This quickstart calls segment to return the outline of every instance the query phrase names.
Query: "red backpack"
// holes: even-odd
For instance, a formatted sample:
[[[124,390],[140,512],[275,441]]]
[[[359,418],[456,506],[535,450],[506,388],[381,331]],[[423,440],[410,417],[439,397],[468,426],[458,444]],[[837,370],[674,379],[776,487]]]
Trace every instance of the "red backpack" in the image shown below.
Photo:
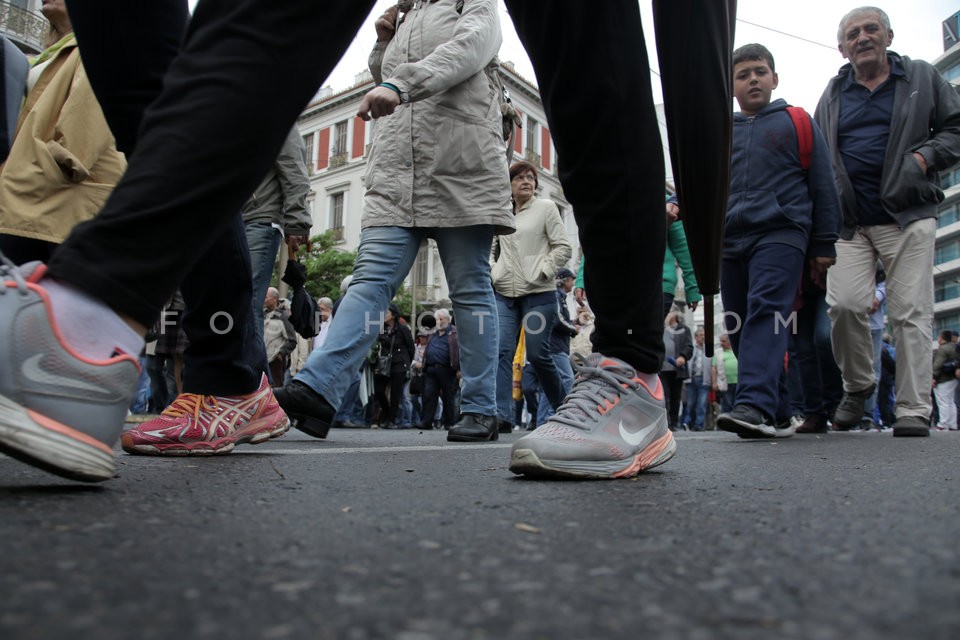
[[[810,117],[804,109],[800,107],[789,106],[785,108],[795,127],[797,133],[799,157],[801,166],[804,172],[808,170],[811,163],[813,148],[812,123],[811,125]]]

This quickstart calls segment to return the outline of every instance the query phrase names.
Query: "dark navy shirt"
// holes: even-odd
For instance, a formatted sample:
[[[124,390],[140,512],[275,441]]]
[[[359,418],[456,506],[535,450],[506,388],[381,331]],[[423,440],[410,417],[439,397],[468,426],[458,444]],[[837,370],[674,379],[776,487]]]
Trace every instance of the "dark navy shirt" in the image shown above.
[[[858,211],[857,224],[863,226],[886,224],[895,224],[895,220],[884,210],[880,200],[881,178],[890,130],[897,78],[905,75],[900,64],[890,58],[891,66],[890,76],[872,92],[855,81],[852,68],[843,82],[840,95],[840,108],[838,128],[838,147],[845,167],[855,191]]]
[[[442,336],[439,331],[429,340],[424,360],[425,365],[431,366],[440,365],[445,365],[450,366],[449,337],[450,333],[449,326]]]

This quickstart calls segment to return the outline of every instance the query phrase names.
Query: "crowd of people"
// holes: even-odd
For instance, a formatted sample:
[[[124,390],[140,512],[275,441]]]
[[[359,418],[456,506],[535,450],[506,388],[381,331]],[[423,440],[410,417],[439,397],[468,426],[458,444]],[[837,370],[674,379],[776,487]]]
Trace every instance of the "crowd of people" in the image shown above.
[[[191,18],[182,0],[127,4],[111,14],[89,0],[54,1],[76,31],[53,43],[33,91],[79,46],[88,83],[127,167],[109,195],[82,223],[67,204],[53,208],[70,226],[65,237],[26,235],[52,244],[36,263],[3,259],[0,318],[0,450],[65,477],[96,482],[114,476],[113,444],[144,455],[213,455],[282,435],[292,426],[323,439],[333,425],[357,424],[357,403],[373,396],[380,427],[444,426],[451,442],[487,442],[518,426],[518,390],[534,428],[511,444],[510,471],[542,478],[626,478],[668,462],[677,451],[673,428],[705,429],[711,393],[722,404],[715,426],[749,439],[858,427],[882,383],[884,342],[870,323],[885,302],[897,354],[891,386],[894,437],[930,435],[932,372],[938,400],[956,393],[957,365],[944,336],[931,370],[932,274],[939,172],[960,161],[960,96],[930,65],[889,51],[894,36],[886,13],[875,7],[856,8],[839,20],[838,49],[847,62],[829,82],[813,117],[771,97],[779,82],[772,52],[757,43],[730,51],[735,2],[655,4],[665,102],[680,102],[675,75],[712,77],[696,113],[729,114],[730,88],[741,110],[704,137],[702,123],[668,114],[667,126],[679,182],[664,211],[662,146],[647,75],[648,64],[636,1],[554,2],[551,12],[525,0],[507,0],[510,15],[534,66],[559,159],[558,173],[576,218],[583,253],[577,277],[569,269],[573,251],[555,204],[537,196],[537,167],[506,161],[501,97],[491,75],[502,38],[495,0],[403,0],[379,17],[369,64],[376,85],[363,97],[357,115],[373,121],[359,251],[351,278],[336,303],[329,301],[311,346],[293,334],[269,277],[282,241],[294,257],[309,231],[302,149],[291,124],[368,13],[372,2],[278,3],[261,0],[201,0]],[[683,169],[695,158],[720,158],[720,175],[730,174],[720,272],[725,332],[711,362],[702,327],[690,332],[672,299],[679,263],[691,308],[699,297],[680,219],[696,212]],[[182,296],[185,345],[174,365],[175,393],[159,416],[121,433],[137,385],[145,336],[177,289]],[[449,287],[451,310],[439,309],[429,332],[403,317],[393,300],[426,238],[435,240]],[[51,140],[40,146],[53,151],[58,171],[80,183],[99,174]],[[680,33],[697,35],[694,52],[676,49]],[[589,329],[591,350],[571,359],[570,352]],[[0,181],[22,167],[11,152]],[[315,63],[294,68],[271,61],[308,59]],[[943,406],[938,421],[956,422],[956,411]],[[122,26],[140,23],[154,27],[145,34]],[[125,37],[131,56],[113,56]],[[314,42],[337,27],[319,53]],[[418,377],[422,404],[410,399]],[[167,386],[163,366],[153,386]]]

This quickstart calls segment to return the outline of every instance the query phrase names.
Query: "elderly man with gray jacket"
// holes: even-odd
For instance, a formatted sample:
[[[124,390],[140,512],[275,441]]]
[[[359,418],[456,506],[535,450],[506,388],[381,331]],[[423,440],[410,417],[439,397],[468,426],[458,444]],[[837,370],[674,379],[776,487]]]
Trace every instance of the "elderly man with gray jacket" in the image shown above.
[[[447,0],[390,7],[376,22],[377,42],[369,61],[377,86],[365,95],[358,112],[364,120],[376,119],[367,169],[361,239],[353,279],[330,326],[328,338],[290,385],[276,391],[277,399],[303,432],[323,435],[363,359],[379,332],[385,310],[412,266],[424,238],[435,238],[449,287],[458,327],[462,381],[460,421],[447,433],[450,440],[484,441],[497,439],[495,389],[497,318],[488,260],[493,234],[510,234],[514,227],[498,96],[484,69],[497,53],[502,40],[496,0],[466,0],[461,4]]]
[[[937,207],[944,197],[939,185],[938,173],[960,161],[960,95],[930,64],[888,51],[894,35],[887,14],[876,7],[860,7],[843,16],[838,31],[838,50],[849,61],[828,84],[814,114],[831,151],[843,213],[842,237],[836,244],[837,257],[827,282],[827,300],[832,326],[833,351],[843,376],[844,395],[832,422],[839,427],[859,425],[866,400],[872,396],[875,383],[873,348],[868,318],[874,299],[876,262],[879,258],[887,274],[887,303],[898,351],[894,436],[928,436],[931,409],[929,369],[933,313],[933,270]]]

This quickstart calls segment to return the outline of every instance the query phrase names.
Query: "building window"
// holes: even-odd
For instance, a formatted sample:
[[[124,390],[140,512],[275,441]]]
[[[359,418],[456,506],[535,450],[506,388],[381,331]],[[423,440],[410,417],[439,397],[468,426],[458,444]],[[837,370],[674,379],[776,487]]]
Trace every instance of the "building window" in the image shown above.
[[[953,169],[942,171],[940,175],[942,189],[946,190],[955,185],[960,184],[960,164],[953,168]]]
[[[938,219],[938,228],[942,228],[960,221],[960,202],[957,202],[944,208],[939,212]]]
[[[333,146],[330,167],[335,168],[343,165],[347,163],[348,121],[344,120],[335,124],[333,134]]]
[[[935,283],[935,302],[941,302],[960,298],[960,282],[958,282],[956,278],[952,277],[949,279],[940,281]]]
[[[947,316],[940,317],[935,319],[934,337],[938,336],[943,330],[957,330],[957,327],[960,326],[960,314],[953,313]]]
[[[330,195],[329,204],[328,229],[334,232],[334,235],[337,240],[343,240],[344,236],[344,215],[345,193],[342,192]]]
[[[540,127],[538,122],[532,117],[528,115],[525,130],[525,143],[524,159],[539,167],[540,165],[540,156],[539,152],[540,146]]]
[[[960,239],[954,239],[935,249],[935,264],[937,265],[952,261],[960,258]]]
[[[314,133],[311,133],[303,136],[303,140],[305,151],[305,158],[308,174],[309,175],[313,175],[315,171]]]

